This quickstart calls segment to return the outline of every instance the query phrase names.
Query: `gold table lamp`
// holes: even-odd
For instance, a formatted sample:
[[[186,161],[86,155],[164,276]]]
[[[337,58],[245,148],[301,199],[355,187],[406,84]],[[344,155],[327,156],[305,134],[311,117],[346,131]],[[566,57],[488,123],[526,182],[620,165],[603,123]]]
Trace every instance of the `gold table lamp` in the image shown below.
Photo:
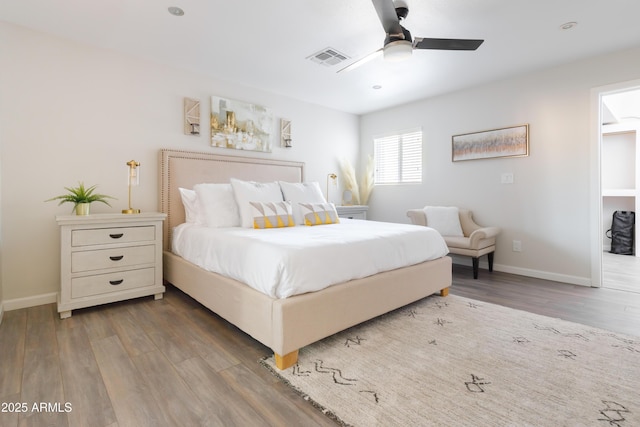
[[[139,171],[140,163],[134,160],[129,161],[125,165],[129,166],[128,175],[128,209],[123,209],[122,212],[124,214],[137,214],[141,213],[141,209],[133,209],[131,206],[131,200],[132,186],[137,186],[139,183]]]

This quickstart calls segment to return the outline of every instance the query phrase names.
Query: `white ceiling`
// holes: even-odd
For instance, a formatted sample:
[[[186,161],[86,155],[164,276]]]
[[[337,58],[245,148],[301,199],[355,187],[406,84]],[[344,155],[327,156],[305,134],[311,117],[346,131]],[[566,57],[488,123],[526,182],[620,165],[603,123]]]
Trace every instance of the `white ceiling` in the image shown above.
[[[415,37],[480,38],[486,41],[477,51],[415,51],[409,60],[397,63],[386,62],[379,58],[347,73],[335,73],[347,63],[330,67],[317,64],[305,58],[329,46],[351,57],[350,63],[382,47],[384,33],[370,0],[118,0],[98,1],[76,0],[7,0],[0,2],[0,19],[54,35],[203,73],[215,78],[265,90],[351,113],[361,114],[534,70],[612,51],[640,46],[640,0],[407,0],[410,10],[404,25]],[[167,12],[169,5],[184,8],[185,15],[179,18]],[[571,30],[563,31],[559,27],[570,20],[579,24]]]

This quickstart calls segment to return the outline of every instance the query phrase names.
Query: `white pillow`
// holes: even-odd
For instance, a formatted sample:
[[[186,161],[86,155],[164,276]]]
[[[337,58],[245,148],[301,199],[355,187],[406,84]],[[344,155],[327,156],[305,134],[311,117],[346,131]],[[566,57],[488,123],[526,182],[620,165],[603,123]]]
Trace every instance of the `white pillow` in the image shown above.
[[[457,207],[450,207],[428,206],[424,208],[427,220],[427,226],[436,229],[442,236],[464,236],[461,227],[459,217],[459,211]]]
[[[253,228],[253,217],[250,202],[280,202],[284,201],[280,185],[276,182],[260,183],[252,181],[244,181],[232,178],[231,183],[239,211],[241,220],[240,223],[242,227],[249,228]]]
[[[206,183],[194,185],[194,187],[202,212],[202,224],[211,227],[236,227],[240,225],[240,217],[237,205],[234,196],[233,190],[230,184]]]
[[[194,190],[182,188],[178,188],[180,193],[185,212],[185,222],[189,223],[193,223],[201,225],[205,223],[204,222],[202,216],[202,210],[200,206],[196,192]]]
[[[296,224],[304,224],[304,218],[300,209],[299,203],[326,203],[325,197],[322,193],[318,182],[292,183],[280,181],[279,182],[285,201],[291,202],[293,210],[293,216]]]

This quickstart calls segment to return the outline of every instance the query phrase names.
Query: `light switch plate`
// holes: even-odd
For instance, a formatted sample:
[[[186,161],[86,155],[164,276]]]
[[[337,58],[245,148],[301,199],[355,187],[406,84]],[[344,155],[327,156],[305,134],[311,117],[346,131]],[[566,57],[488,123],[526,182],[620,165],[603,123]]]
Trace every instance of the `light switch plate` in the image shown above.
[[[514,182],[514,177],[513,173],[502,173],[501,176],[501,183],[504,184],[513,184]]]
[[[519,240],[513,240],[512,245],[512,250],[515,252],[522,252],[522,242]]]

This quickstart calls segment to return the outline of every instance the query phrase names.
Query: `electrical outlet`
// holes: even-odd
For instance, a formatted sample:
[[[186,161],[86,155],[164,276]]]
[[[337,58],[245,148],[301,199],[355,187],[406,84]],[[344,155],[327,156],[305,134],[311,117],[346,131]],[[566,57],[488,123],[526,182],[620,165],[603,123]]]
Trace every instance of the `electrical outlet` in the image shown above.
[[[512,250],[515,252],[522,252],[522,242],[519,240],[513,240],[512,245]]]

